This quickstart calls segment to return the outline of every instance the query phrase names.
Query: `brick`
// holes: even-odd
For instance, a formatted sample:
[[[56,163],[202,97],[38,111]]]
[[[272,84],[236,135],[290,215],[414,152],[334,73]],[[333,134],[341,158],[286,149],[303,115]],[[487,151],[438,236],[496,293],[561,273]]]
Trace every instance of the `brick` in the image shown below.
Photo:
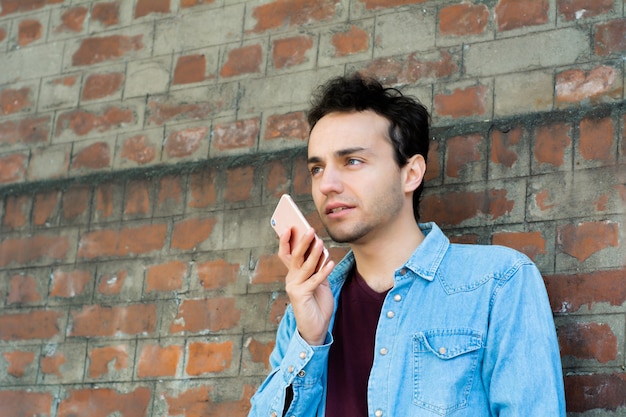
[[[441,171],[440,152],[440,146],[438,141],[431,141],[429,147],[427,158],[426,172],[423,181],[426,183],[430,183],[435,180],[439,178]]]
[[[566,356],[571,356],[580,359],[592,359],[601,363],[605,363],[616,360],[618,356],[618,341],[616,336],[609,325],[604,323],[588,323],[569,323],[559,326],[557,330],[561,355]]]
[[[42,300],[42,296],[38,284],[37,280],[35,277],[28,275],[13,275],[10,280],[7,298],[7,304],[25,304],[38,302]]]
[[[399,10],[394,13],[381,13],[376,16],[375,23],[373,30],[375,32],[374,47],[374,58],[378,59],[392,56],[416,53],[416,51],[429,51],[435,49],[436,43],[437,27],[436,22],[437,16],[435,8],[412,7],[405,10]]]
[[[576,374],[568,375],[564,378],[567,409],[568,412],[577,413],[582,413],[588,411],[594,412],[597,410],[608,410],[620,412],[626,405],[626,374],[622,373],[603,373],[599,374]]]
[[[1,9],[0,16],[4,16],[10,14],[30,11],[42,8],[48,5],[54,4],[63,3],[64,0],[0,0]]]
[[[548,0],[500,0],[495,8],[495,18],[497,25],[498,31],[505,31],[532,26],[542,25],[549,21],[548,14],[550,5]]]
[[[472,87],[462,88],[458,88],[454,90],[449,94],[437,94],[434,98],[434,106],[436,114],[440,116],[448,116],[456,119],[457,118],[485,115],[487,103],[487,87],[483,85],[477,85]]]
[[[0,145],[25,144],[34,144],[48,141],[50,130],[50,116],[35,117],[9,121],[0,123]]]
[[[276,297],[273,301],[270,306],[270,310],[268,319],[274,326],[278,327],[290,302],[288,295],[284,294]]]
[[[494,115],[498,118],[505,116],[519,115],[523,113],[534,113],[551,111],[553,109],[554,93],[554,75],[552,71],[541,70],[537,71],[526,71],[522,72],[518,72],[511,74],[500,75],[495,79],[494,92]]]
[[[288,68],[302,64],[307,61],[307,52],[313,48],[313,40],[311,36],[302,35],[293,37],[274,40],[272,48],[272,59],[275,69],[281,69]]]
[[[34,392],[30,390],[0,390],[0,414],[8,416],[51,416],[53,412],[53,395],[49,392]],[[2,14],[7,14],[4,10]]]
[[[225,200],[231,202],[242,202],[250,199],[253,187],[254,187],[254,168],[249,166],[243,166],[245,167],[232,168],[228,169],[227,172],[226,188],[224,194]]]
[[[150,334],[154,332],[156,325],[156,305],[152,304],[129,304],[131,305],[108,307],[98,305],[84,306],[80,311],[76,310],[71,312],[72,322],[68,334],[71,337],[108,337],[120,334],[131,335],[136,335],[145,333]]]
[[[590,310],[594,304],[607,303],[613,306],[621,306],[626,300],[626,288],[623,284],[624,276],[626,269],[618,269],[614,270],[594,271],[586,273],[545,275],[544,277],[553,313],[573,313],[579,311],[582,306],[587,306]]]
[[[126,369],[129,365],[129,355],[127,345],[122,344],[118,345],[98,347],[90,349],[88,354],[89,360],[89,366],[87,374],[89,378],[100,378],[110,373],[109,369],[119,371]]]
[[[19,196],[7,196],[4,217],[2,222],[3,228],[10,229],[19,229],[23,227],[27,224],[30,213],[32,201],[28,195],[23,195]]]
[[[335,15],[339,0],[323,0],[313,3],[306,0],[295,0],[288,2],[279,0],[275,0],[266,4],[254,7],[252,15],[256,22],[255,26],[251,31],[258,33],[286,26],[291,27],[296,27],[318,21],[324,21],[329,20]]]
[[[613,0],[557,0],[557,11],[559,15],[563,17],[565,21],[571,21],[589,18],[609,13],[613,8]]]
[[[40,21],[33,19],[26,19],[21,21],[18,26],[18,38],[17,42],[20,47],[23,47],[38,40],[42,38],[43,27]]]
[[[482,162],[484,150],[484,144],[483,137],[478,134],[472,134],[464,136],[456,136],[448,139],[446,145],[447,149],[446,176],[449,177],[469,180],[484,177],[485,172],[484,170],[485,166]]]
[[[288,171],[283,162],[284,161],[274,161],[269,166],[266,183],[264,188],[268,194],[275,198],[279,198],[283,194],[287,192],[289,187]]]
[[[159,184],[157,198],[154,211],[154,216],[166,215],[182,213],[184,210],[184,205],[183,207],[186,185],[186,178],[182,178],[179,176],[169,176],[160,179]]]
[[[310,197],[311,193],[311,176],[305,158],[295,158],[294,162],[293,181],[293,192],[295,196],[305,196]]]
[[[54,375],[60,378],[64,377],[61,372],[60,367],[67,362],[65,355],[61,353],[51,355],[43,356],[40,360],[40,365],[42,374]]]
[[[238,264],[229,263],[221,258],[217,260],[198,263],[198,279],[202,288],[206,290],[214,290],[222,288],[226,288],[229,284],[236,282],[238,278],[241,266]]]
[[[439,195],[433,194],[424,196],[423,201],[421,206],[422,216],[427,219],[432,220],[444,225],[460,225],[467,221],[475,218],[482,213],[493,221],[504,217],[513,211],[515,204],[515,200],[509,197],[509,190],[505,189],[492,189],[478,192],[466,191],[451,192]],[[457,204],[458,201],[464,201],[462,205]]]
[[[485,32],[490,19],[490,12],[488,7],[483,4],[476,5],[472,4],[459,4],[443,7],[439,12],[439,34],[446,36],[464,36],[481,34]]]
[[[257,284],[280,283],[284,282],[285,277],[287,273],[287,269],[276,254],[268,254],[260,257],[255,268],[255,271],[251,281],[252,284]]]
[[[87,101],[101,99],[120,91],[124,81],[124,73],[113,72],[115,73],[93,74],[86,77],[81,97],[82,100]]]
[[[153,13],[158,13],[165,14],[170,13],[170,0],[138,0],[135,7],[135,12],[134,16],[136,19],[147,15]]]
[[[220,76],[227,78],[246,74],[261,73],[261,65],[263,61],[263,49],[261,44],[256,44],[234,49],[229,51],[226,61],[220,71]]]
[[[151,142],[147,136],[143,134],[139,134],[125,139],[123,142],[121,152],[121,158],[132,161],[139,165],[144,165],[149,163],[155,161],[157,154],[156,146]]]
[[[584,118],[580,124],[580,136],[579,151],[582,158],[587,161],[615,162],[616,148],[614,145],[614,128],[611,118],[596,119],[592,118]]]
[[[39,260],[44,260],[48,262],[52,260],[65,260],[69,254],[70,244],[68,237],[56,235],[38,235],[36,234],[28,237],[14,238],[9,238],[5,239],[0,242],[0,267],[4,267],[10,265],[22,265]]]
[[[166,102],[161,102],[157,99],[150,98],[148,102],[149,112],[148,123],[157,125],[159,126],[171,121],[177,121],[189,119],[195,120],[206,119],[220,110],[222,103],[221,101],[216,103],[204,101],[201,102],[178,104]]]
[[[610,247],[618,247],[619,243],[619,227],[617,223],[606,221],[596,221],[576,224],[568,224],[561,226],[557,229],[557,243],[560,250],[564,253],[576,258],[579,262],[583,262],[596,253]]]
[[[370,36],[367,31],[354,25],[347,31],[334,34],[331,39],[331,43],[335,50],[335,57],[341,57],[367,51],[369,48],[369,44]]]
[[[38,103],[39,110],[46,110],[78,106],[81,85],[80,81],[81,77],[77,75],[68,75],[70,76],[48,78],[42,81]]]
[[[0,340],[9,341],[40,339],[50,339],[60,334],[60,330],[58,321],[65,315],[59,311],[49,310],[31,310],[33,311],[22,313],[6,314],[0,315]]]
[[[171,393],[167,392],[163,394],[168,407],[168,411],[170,415],[182,415],[186,417],[197,417],[201,416],[214,417],[224,416],[235,417],[245,417],[250,409],[250,399],[255,392],[255,388],[248,385],[244,386],[241,399],[233,401],[226,401],[216,402],[211,396],[214,387],[207,385],[189,388],[175,397]]]
[[[116,218],[121,218],[122,210],[124,206],[122,202],[125,196],[123,192],[123,186],[111,183],[104,183],[106,184],[101,184],[95,189],[94,218],[97,221],[110,220]]]
[[[145,98],[147,95],[151,96],[168,92],[170,88],[171,66],[172,56],[161,56],[139,61],[133,60],[128,63],[126,74],[126,82],[124,88],[124,98],[137,97]]]
[[[567,70],[557,74],[556,79],[556,104],[561,107],[570,103],[577,103],[586,100],[591,100],[595,101],[605,97],[616,97],[621,96],[621,85],[618,72],[614,68],[607,66],[600,66],[588,71],[577,69]]]
[[[145,218],[150,214],[151,206],[151,187],[152,183],[144,180],[132,180],[127,183],[124,211],[124,218],[135,217]]]
[[[193,208],[206,208],[215,205],[217,201],[216,178],[216,174],[214,170],[205,170],[197,172],[190,175],[190,196],[187,205]]]
[[[103,273],[99,278],[99,283],[97,286],[96,290],[98,294],[107,295],[117,295],[121,293],[123,287],[127,277],[129,276],[126,270],[121,270],[115,273]]]
[[[626,20],[622,19],[607,22],[597,25],[594,37],[594,52],[596,55],[605,56],[613,54],[622,54],[626,49]],[[612,5],[612,2],[608,2]]]
[[[253,338],[248,345],[248,350],[251,356],[252,362],[262,363],[267,371],[270,369],[269,362],[269,358],[272,351],[274,349],[275,343],[274,341],[263,343]]]
[[[3,356],[8,363],[7,373],[13,377],[20,378],[24,376],[26,372],[26,368],[34,362],[35,353],[31,351],[12,351],[10,352],[4,352]]]
[[[188,351],[189,351],[186,369],[186,374],[192,376],[198,376],[209,373],[219,373],[229,368],[231,364],[233,355],[233,343],[229,341],[217,343],[193,342],[189,344]]]
[[[64,192],[62,199],[62,218],[71,222],[85,222],[88,218],[89,203],[91,198],[91,191],[89,187],[84,185],[73,185]]]
[[[177,345],[163,346],[148,344],[142,347],[138,362],[137,377],[142,378],[169,377],[176,376],[176,372],[182,356],[182,347]]]
[[[42,148],[36,148],[31,151],[31,157],[27,173],[27,180],[46,180],[65,177],[68,173],[70,164],[72,144],[60,144]]]
[[[157,291],[173,291],[180,290],[183,285],[184,279],[187,273],[187,264],[184,262],[175,260],[157,265],[148,266],[146,274],[146,282],[145,289],[146,293]]]
[[[206,59],[205,55],[199,54],[180,56],[177,61],[172,82],[173,85],[194,83],[203,81],[205,79],[206,67]]]
[[[534,160],[540,165],[550,165],[554,167],[563,167],[566,162],[565,156],[571,151],[572,137],[572,129],[571,125],[564,123],[554,123],[546,126],[540,126],[535,129],[535,141],[533,149]]]
[[[5,28],[0,28],[0,43],[6,39],[7,37],[7,33]]]
[[[277,139],[294,140],[300,142],[304,142],[308,139],[309,127],[304,112],[299,111],[285,114],[268,115],[266,122],[265,132],[263,136],[263,140],[272,140]]]
[[[364,4],[365,9],[370,10],[382,9],[386,8],[390,8],[404,5],[417,4],[426,2],[428,0],[360,0],[360,2]]]
[[[103,133],[115,128],[122,126],[125,124],[136,123],[136,117],[132,109],[110,106],[101,111],[90,112],[86,110],[78,109],[62,113],[58,116],[56,126],[55,134],[58,138],[64,131],[69,130],[78,136],[84,136],[94,132],[99,133]]]
[[[0,115],[7,115],[17,113],[24,110],[29,110],[33,104],[31,101],[31,90],[28,86],[23,88],[15,89],[8,88],[4,89],[0,92]]]
[[[33,199],[33,203],[32,224],[35,226],[49,225],[55,222],[54,220],[58,214],[60,198],[59,197],[59,191],[54,190],[53,190],[36,193]]]
[[[91,13],[91,21],[97,21],[105,27],[113,26],[119,23],[120,4],[117,0],[112,2],[108,2],[98,3],[94,4]]]
[[[523,130],[520,128],[515,128],[505,132],[495,129],[491,133],[491,140],[490,161],[504,169],[508,169],[510,173],[513,167],[519,165],[518,160],[521,164],[520,157],[520,153],[523,152],[523,147],[519,146],[523,143]],[[528,174],[526,171],[524,174]]]
[[[208,149],[208,137],[209,127],[202,127],[188,128],[171,132],[168,136],[164,146],[164,152],[171,158],[184,158],[192,156],[196,156],[207,157],[204,155],[199,155],[202,149]]]
[[[509,247],[517,250],[527,255],[531,259],[536,262],[539,255],[546,255],[546,240],[541,231],[529,232],[503,232],[493,233],[492,242],[495,245],[500,245]]]
[[[72,159],[71,168],[77,170],[81,169],[94,170],[106,168],[111,168],[111,150],[108,142],[98,141],[78,149],[78,151],[74,154]]]
[[[141,226],[124,228],[120,230],[106,229],[92,231],[83,233],[80,238],[78,253],[79,258],[93,259],[103,257],[119,257],[145,254],[162,249],[164,245],[167,228],[165,224],[152,224]]]
[[[193,333],[216,332],[231,329],[237,325],[241,315],[241,311],[235,307],[235,298],[211,298],[209,299],[184,299],[179,308],[177,317],[171,324],[168,332],[173,333],[186,332]]]
[[[91,272],[86,270],[74,270],[69,272],[65,272],[57,268],[53,273],[51,287],[49,297],[71,298],[84,293],[88,290],[88,285],[91,281]]]
[[[88,38],[82,40],[79,47],[72,56],[72,66],[80,66],[91,65],[117,59],[126,55],[131,52],[140,50],[144,48],[143,39],[143,34],[134,36],[112,35],[108,36]]]
[[[214,0],[181,0],[180,3],[180,7],[184,9],[207,4],[212,4],[216,1]]]
[[[67,396],[60,402],[57,414],[58,417],[71,417],[79,415],[88,415],[92,417],[106,417],[111,415],[134,416],[145,416],[149,406],[151,398],[151,390],[146,387],[139,387],[131,391],[122,393],[110,388],[88,388],[68,390]]]
[[[66,10],[61,16],[61,24],[54,31],[61,32],[67,31],[79,33],[83,31],[85,20],[89,11],[86,7],[78,6]]]
[[[213,147],[221,151],[236,149],[250,149],[256,144],[259,134],[260,126],[260,122],[258,118],[241,120],[230,123],[226,123],[216,124],[213,128],[212,137],[213,135]]]
[[[171,247],[175,249],[186,250],[192,250],[205,241],[210,238],[218,219],[212,217],[206,218],[191,218],[179,221],[175,223],[172,233]]]

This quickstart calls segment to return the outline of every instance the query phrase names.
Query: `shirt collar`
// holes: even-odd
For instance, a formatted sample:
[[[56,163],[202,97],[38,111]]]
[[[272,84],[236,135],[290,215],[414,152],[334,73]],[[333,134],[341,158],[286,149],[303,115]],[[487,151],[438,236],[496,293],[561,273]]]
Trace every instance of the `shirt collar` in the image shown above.
[[[449,240],[435,223],[430,222],[428,223],[420,223],[419,226],[425,237],[424,241],[418,246],[404,266],[412,271],[419,276],[429,281],[433,280],[440,265],[450,245]]]

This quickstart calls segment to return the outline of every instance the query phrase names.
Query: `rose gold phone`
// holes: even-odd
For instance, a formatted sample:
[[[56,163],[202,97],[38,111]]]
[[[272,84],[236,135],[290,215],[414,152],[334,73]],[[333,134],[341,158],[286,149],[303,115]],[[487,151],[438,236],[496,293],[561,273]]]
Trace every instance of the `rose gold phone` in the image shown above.
[[[279,236],[286,232],[291,227],[292,233],[290,240],[291,247],[301,239],[310,226],[306,219],[291,197],[287,194],[283,194],[281,197],[271,218],[271,225]],[[317,266],[315,272],[325,265],[329,258],[328,250],[324,247],[323,253]]]

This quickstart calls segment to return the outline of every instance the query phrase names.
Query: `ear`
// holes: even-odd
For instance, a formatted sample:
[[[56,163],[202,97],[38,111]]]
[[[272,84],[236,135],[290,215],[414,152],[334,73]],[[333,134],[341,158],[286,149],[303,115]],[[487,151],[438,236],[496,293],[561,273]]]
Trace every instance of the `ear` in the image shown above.
[[[404,181],[404,192],[413,192],[419,187],[423,180],[425,174],[426,168],[426,164],[423,156],[419,154],[415,154],[409,159],[407,163],[403,168],[404,174],[405,174]]]

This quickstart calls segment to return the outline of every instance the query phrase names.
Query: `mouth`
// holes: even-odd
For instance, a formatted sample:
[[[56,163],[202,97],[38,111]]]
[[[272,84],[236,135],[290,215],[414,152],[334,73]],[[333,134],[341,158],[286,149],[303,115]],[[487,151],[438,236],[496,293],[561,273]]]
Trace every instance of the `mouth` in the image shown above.
[[[326,207],[325,214],[328,215],[335,215],[344,212],[344,211],[352,209],[354,207],[338,204],[330,204]]]

